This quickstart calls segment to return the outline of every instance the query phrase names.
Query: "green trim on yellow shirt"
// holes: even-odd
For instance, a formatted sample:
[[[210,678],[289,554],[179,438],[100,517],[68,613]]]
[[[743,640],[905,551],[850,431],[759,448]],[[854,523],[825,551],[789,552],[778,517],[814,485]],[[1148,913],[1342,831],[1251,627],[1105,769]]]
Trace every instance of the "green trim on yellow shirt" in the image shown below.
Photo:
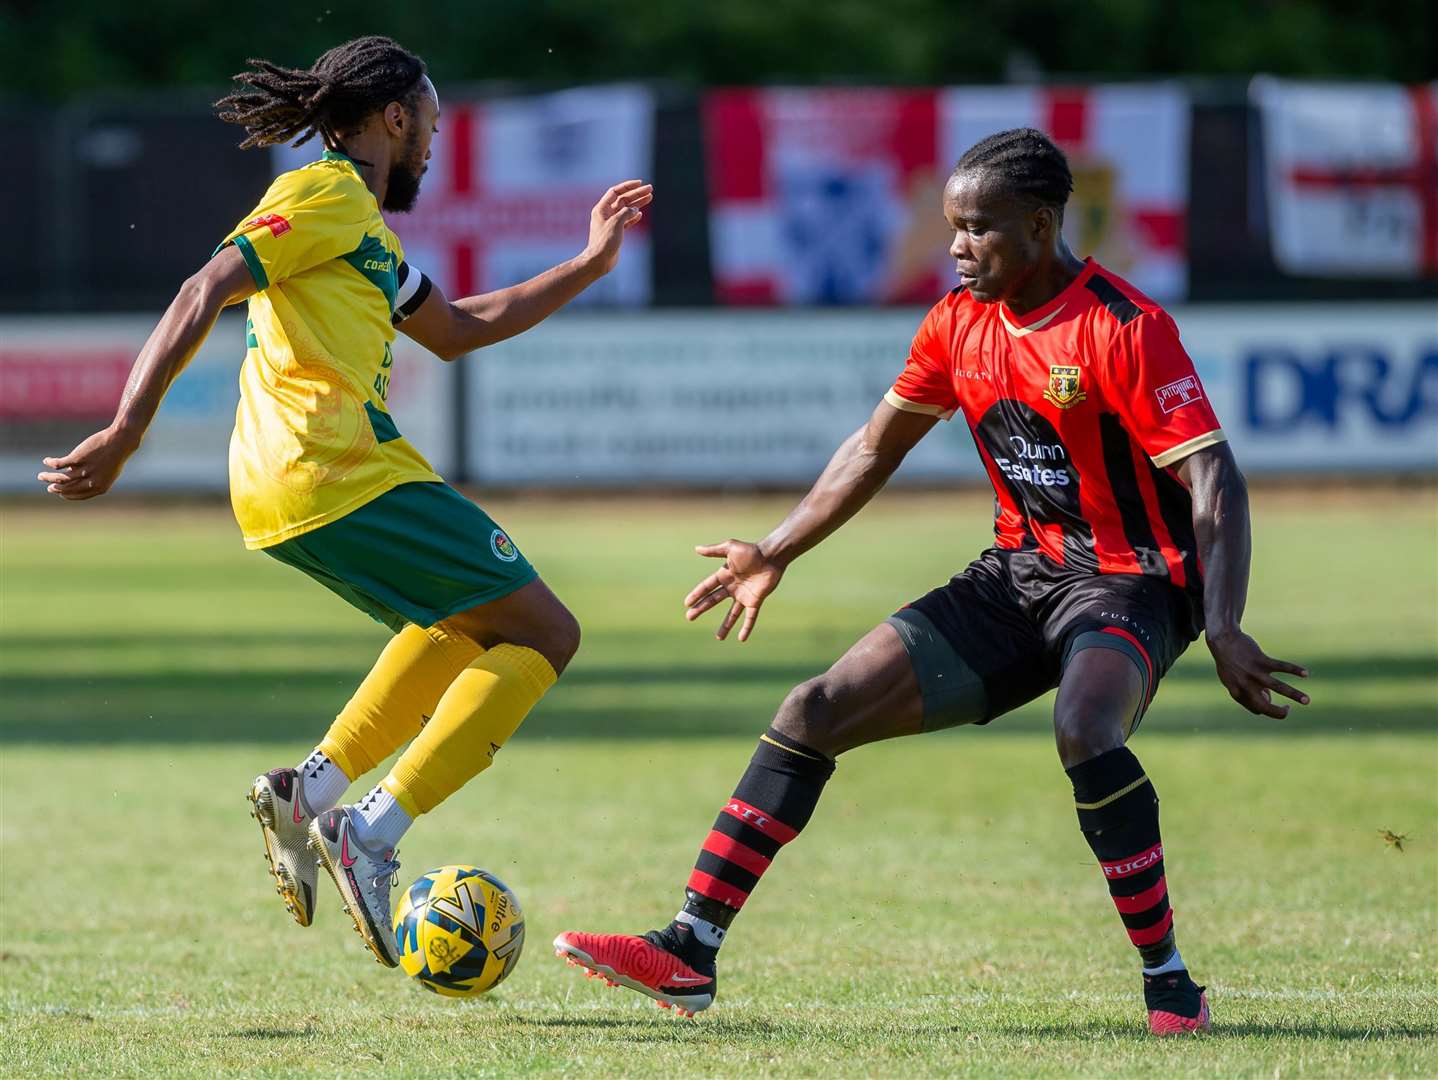
[[[268,288],[269,283],[267,275],[258,255],[247,237],[242,234],[233,238],[233,243],[241,253],[255,281],[258,290],[262,291]]]

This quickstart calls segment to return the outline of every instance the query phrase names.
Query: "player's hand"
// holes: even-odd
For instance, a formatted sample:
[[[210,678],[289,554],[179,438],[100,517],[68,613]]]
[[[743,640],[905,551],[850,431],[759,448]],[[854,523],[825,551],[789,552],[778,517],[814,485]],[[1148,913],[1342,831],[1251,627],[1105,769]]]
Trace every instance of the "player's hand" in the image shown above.
[[[1307,678],[1308,670],[1298,665],[1267,656],[1252,637],[1236,630],[1207,638],[1208,647],[1214,658],[1219,678],[1234,700],[1253,713],[1281,719],[1288,715],[1291,706],[1274,704],[1272,695],[1277,694],[1303,705],[1309,704],[1309,696],[1273,675],[1276,671]]]
[[[742,616],[738,638],[740,642],[746,641],[752,631],[764,600],[777,588],[785,568],[766,556],[758,545],[732,539],[718,544],[696,546],[696,552],[701,556],[724,559],[724,565],[697,585],[685,598],[687,620],[692,621],[727,598],[733,601],[716,632],[716,637],[723,641]]]
[[[583,256],[602,274],[607,274],[617,263],[625,230],[639,222],[643,215],[642,209],[653,200],[653,186],[635,178],[621,182],[608,189],[592,210],[588,243]]]
[[[104,494],[113,486],[129,457],[139,445],[138,440],[111,426],[90,436],[80,443],[67,456],[42,458],[46,470],[37,474],[37,479],[46,484],[46,491],[68,500],[85,500]]]

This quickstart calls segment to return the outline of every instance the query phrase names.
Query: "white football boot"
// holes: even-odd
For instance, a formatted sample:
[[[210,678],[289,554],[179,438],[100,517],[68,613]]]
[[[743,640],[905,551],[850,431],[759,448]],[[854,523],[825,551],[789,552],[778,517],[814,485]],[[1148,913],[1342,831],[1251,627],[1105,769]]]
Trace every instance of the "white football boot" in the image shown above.
[[[275,769],[256,778],[247,797],[252,804],[252,816],[260,823],[266,856],[277,891],[297,923],[309,927],[313,918],[318,874],[315,855],[308,847],[308,835],[313,816],[304,798],[302,773],[292,768]]]
[[[392,929],[390,893],[397,880],[398,863],[395,849],[371,849],[361,845],[355,830],[351,807],[340,806],[323,813],[312,822],[309,829],[309,847],[336,884],[346,911],[351,916],[356,930],[379,962],[392,968],[398,965],[399,959]]]

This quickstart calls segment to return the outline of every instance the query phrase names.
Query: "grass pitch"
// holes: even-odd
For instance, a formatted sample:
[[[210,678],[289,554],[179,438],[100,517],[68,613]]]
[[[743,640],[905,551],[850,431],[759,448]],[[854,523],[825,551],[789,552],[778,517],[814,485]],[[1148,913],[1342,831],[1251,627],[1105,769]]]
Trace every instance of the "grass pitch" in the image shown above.
[[[994,725],[868,747],[845,756],[812,825],[769,872],[726,945],[717,1006],[691,1023],[577,976],[547,949],[560,929],[643,930],[672,914],[695,850],[777,703],[792,683],[820,671],[871,624],[961,567],[988,539],[987,499],[890,495],[795,568],[743,647],[683,623],[679,599],[705,569],[692,543],[762,533],[789,500],[489,503],[586,628],[581,656],[489,772],[415,828],[403,846],[404,880],[440,862],[478,862],[514,886],[528,914],[528,952],[503,988],[473,1003],[439,1000],[368,960],[329,890],[309,931],[293,925],[272,892],[243,795],[254,773],[302,757],[371,663],[385,632],[285,566],[243,551],[223,507],[142,507],[117,495],[102,504],[0,510],[0,724],[0,1073],[6,1075],[285,1074],[488,1075],[1438,1075],[1438,501],[1421,497],[1256,495],[1257,554],[1247,626],[1271,653],[1311,665],[1313,706],[1282,723],[1248,717],[1226,698],[1199,643],[1168,677],[1134,745],[1164,799],[1164,831],[1180,944],[1215,1008],[1214,1037],[1157,1044],[1145,1037],[1136,963],[1080,833],[1047,727],[1048,699]]]

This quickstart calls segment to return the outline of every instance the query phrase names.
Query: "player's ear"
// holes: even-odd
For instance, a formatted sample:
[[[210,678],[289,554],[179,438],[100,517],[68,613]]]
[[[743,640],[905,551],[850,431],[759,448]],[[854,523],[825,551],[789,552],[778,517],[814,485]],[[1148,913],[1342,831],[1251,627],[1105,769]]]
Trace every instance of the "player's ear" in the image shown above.
[[[387,130],[393,137],[399,137],[403,135],[405,124],[409,119],[402,104],[396,101],[388,103],[383,112],[383,118]]]
[[[1034,212],[1032,219],[1032,231],[1033,239],[1037,241],[1049,241],[1059,229],[1058,213],[1052,207],[1040,206]]]

